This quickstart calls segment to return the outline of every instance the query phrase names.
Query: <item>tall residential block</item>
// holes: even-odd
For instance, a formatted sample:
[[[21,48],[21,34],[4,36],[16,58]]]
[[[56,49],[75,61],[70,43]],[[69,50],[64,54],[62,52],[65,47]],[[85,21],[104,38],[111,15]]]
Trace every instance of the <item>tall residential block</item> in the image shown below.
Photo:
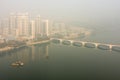
[[[49,29],[48,24],[48,20],[44,20],[43,19],[42,24],[41,30],[42,29],[41,31],[43,32],[41,32],[42,36],[49,36],[49,31],[48,27]]]
[[[14,13],[11,13],[9,19],[10,32],[11,35],[16,36],[16,30],[17,26],[16,21],[17,23],[16,19],[17,21],[16,16]]]
[[[7,36],[8,34],[9,36],[10,30],[9,24],[9,20],[10,19],[6,18],[2,20],[1,27],[3,28],[2,31],[3,29],[2,34]]]
[[[17,17],[17,27],[19,32],[18,33],[19,36],[29,36],[30,35],[29,32],[29,17],[27,13],[25,14],[18,14]]]
[[[41,35],[41,18],[42,17],[38,16],[35,18],[36,30],[36,35]]]
[[[0,20],[0,35],[1,35],[3,30],[2,29],[2,25]]]
[[[31,22],[30,20],[31,31],[32,39],[35,39],[36,37],[36,30],[35,21],[33,19]]]

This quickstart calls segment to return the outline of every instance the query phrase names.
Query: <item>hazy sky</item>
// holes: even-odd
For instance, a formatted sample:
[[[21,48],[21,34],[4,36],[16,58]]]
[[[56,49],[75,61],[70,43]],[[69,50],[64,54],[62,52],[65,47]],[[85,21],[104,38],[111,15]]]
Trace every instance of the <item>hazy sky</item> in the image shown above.
[[[109,26],[112,25],[112,26],[118,24],[116,25],[120,25],[120,0],[0,0],[0,17],[2,17],[8,15],[9,15],[10,12],[29,12],[31,14],[40,14],[42,16],[50,17],[58,19],[62,19],[72,21],[76,21],[80,22],[84,24],[88,23],[88,25],[95,25],[101,24],[101,27],[103,23],[104,23]]]

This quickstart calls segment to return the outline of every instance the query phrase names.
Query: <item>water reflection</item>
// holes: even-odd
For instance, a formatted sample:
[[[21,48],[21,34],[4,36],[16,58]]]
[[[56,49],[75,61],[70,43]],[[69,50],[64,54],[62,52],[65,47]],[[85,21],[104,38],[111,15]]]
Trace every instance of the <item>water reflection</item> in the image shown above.
[[[41,44],[43,45],[35,45],[29,46],[29,48],[25,51],[21,52],[24,54],[21,56],[25,57],[22,59],[27,62],[30,61],[37,62],[35,61],[40,61],[42,59],[48,59],[48,55],[49,57],[48,52],[48,46],[50,45],[46,44]]]
[[[0,58],[4,57],[8,57],[12,60],[10,61],[15,61],[19,60],[25,62],[23,63],[28,63],[32,61],[33,62],[40,61],[42,58],[42,60],[45,59],[49,59],[49,52],[48,54],[49,50],[49,45],[47,44],[43,44],[41,45],[35,45],[29,46],[25,48],[20,49],[10,52],[0,53]]]
[[[119,64],[120,58],[120,54],[115,54],[115,53],[117,52],[110,52],[114,54],[109,54],[111,53],[108,51],[104,51],[97,49],[93,49],[85,48],[83,47],[79,48],[72,46],[68,46],[53,44],[52,43],[49,45],[47,44],[35,45],[24,48],[20,50],[16,50],[18,51],[10,54],[12,55],[8,55],[3,58],[0,58],[0,63],[1,67],[0,70],[0,74],[4,76],[2,76],[3,79],[0,78],[0,80],[17,80],[21,79],[22,80],[33,80],[37,78],[39,79],[46,80],[59,80],[57,79],[66,80],[73,80],[75,79],[84,80],[83,76],[88,76],[91,80],[94,78],[94,74],[95,75],[99,78],[102,80],[111,80],[106,78],[111,77],[113,77],[120,74],[120,69],[119,71],[120,66]],[[10,66],[10,64],[18,60],[22,61],[25,65],[23,67],[19,68],[14,68]],[[102,78],[106,77],[105,78],[107,79],[101,79]],[[93,79],[96,80],[98,79]]]
[[[48,52],[48,46],[46,46],[46,51],[45,49],[46,53],[46,59],[50,58],[49,57],[49,53],[48,55],[49,50]]]
[[[13,54],[18,52],[21,51],[21,50],[27,48],[25,47],[21,47],[23,48],[16,49],[9,51],[4,52],[0,52],[0,58],[7,56],[12,56]]]
[[[32,46],[31,50],[32,49],[31,53],[32,51],[32,56],[31,54],[32,58],[33,62],[34,61],[35,55],[35,46]]]
[[[30,47],[29,52],[32,52],[30,54],[32,55],[30,56],[32,61],[38,60],[46,58],[47,60],[49,58],[48,49],[49,49],[48,44],[44,44],[42,45],[35,45],[37,46],[34,45],[29,47],[29,49]]]

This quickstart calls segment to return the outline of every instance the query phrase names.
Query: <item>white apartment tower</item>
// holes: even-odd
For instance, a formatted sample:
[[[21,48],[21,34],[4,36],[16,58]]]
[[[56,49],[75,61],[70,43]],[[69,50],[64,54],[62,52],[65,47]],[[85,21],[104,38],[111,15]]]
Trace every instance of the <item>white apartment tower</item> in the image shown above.
[[[31,31],[32,39],[35,39],[36,37],[36,32],[35,21],[33,19],[31,22],[30,20]]]
[[[2,34],[7,36],[8,34],[9,36],[10,30],[9,24],[9,20],[10,19],[6,18],[4,20],[3,18],[1,25],[3,29],[1,30],[3,30],[2,33]]]
[[[41,35],[41,17],[39,16],[37,16],[35,20],[36,28],[36,33],[37,35]]]
[[[24,14],[18,14],[17,17],[17,24],[18,32],[18,36],[29,36],[30,35],[29,32],[29,18],[28,13]]]
[[[49,36],[49,32],[48,25],[48,20],[43,20],[42,23],[42,29],[41,27],[42,31],[42,36]]]
[[[16,20],[16,15],[13,13],[11,13],[9,19],[10,32],[11,35],[16,36],[16,29],[17,27],[16,22],[17,18]]]
[[[3,30],[2,29],[2,25],[0,20],[0,35],[1,35]]]

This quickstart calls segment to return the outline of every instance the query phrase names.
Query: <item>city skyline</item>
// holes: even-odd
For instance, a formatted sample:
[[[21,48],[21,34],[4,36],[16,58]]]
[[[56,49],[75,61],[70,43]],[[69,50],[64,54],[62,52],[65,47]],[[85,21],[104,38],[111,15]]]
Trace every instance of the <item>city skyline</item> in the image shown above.
[[[49,21],[45,19],[43,19],[39,16],[34,17],[36,18],[31,19],[31,16],[27,13],[19,13],[13,14],[15,13],[10,13],[10,16],[7,18],[3,18],[1,21],[0,27],[1,29],[1,35],[11,35],[19,38],[20,37],[27,37],[32,38],[30,37],[34,38],[32,37],[36,38],[38,36],[36,35],[43,36],[48,36],[49,34],[49,29],[48,31],[49,25]]]
[[[6,38],[8,36],[14,37],[15,39],[19,38],[32,39],[36,39],[42,37],[40,38],[45,37],[62,37],[67,38],[71,37],[72,38],[77,37],[81,34],[87,37],[87,36],[91,35],[92,31],[92,28],[91,30],[89,29],[77,26],[66,23],[63,21],[50,20],[45,18],[42,18],[40,15],[32,16],[28,13],[27,12],[25,13],[10,13],[8,17],[7,18],[3,18],[0,22],[1,22],[0,29],[1,27],[0,33],[3,38]]]

